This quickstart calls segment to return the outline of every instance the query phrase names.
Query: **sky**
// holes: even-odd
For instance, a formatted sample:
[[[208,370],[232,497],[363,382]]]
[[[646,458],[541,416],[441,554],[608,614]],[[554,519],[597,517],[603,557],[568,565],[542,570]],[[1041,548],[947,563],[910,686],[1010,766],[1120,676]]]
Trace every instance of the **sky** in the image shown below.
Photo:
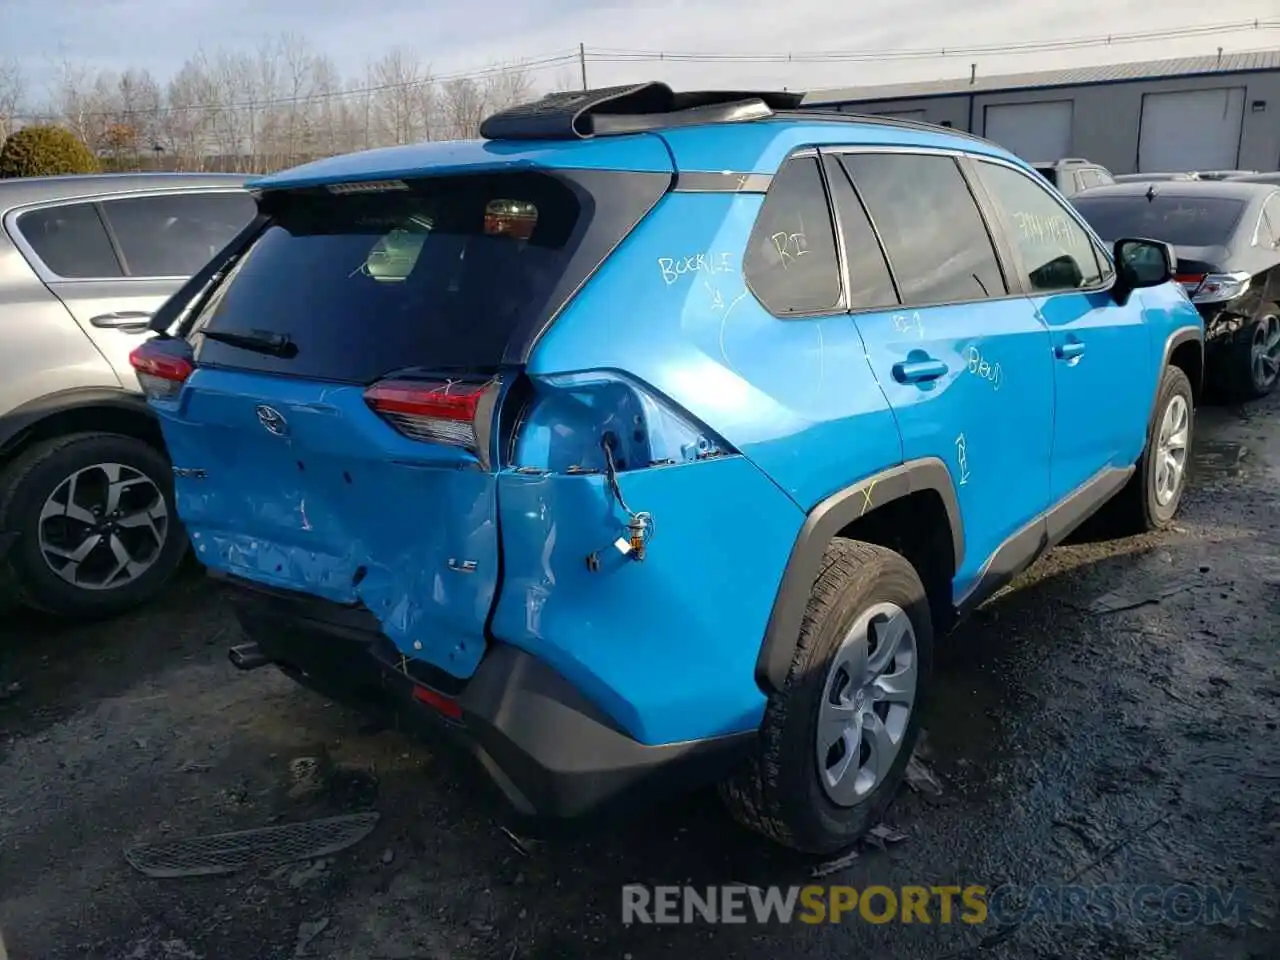
[[[468,73],[497,62],[573,53],[580,42],[588,46],[588,77],[592,86],[657,79],[685,89],[703,87],[816,89],[969,75],[971,62],[984,75],[1171,57],[1280,47],[1280,29],[1275,27],[1204,36],[1020,54],[981,53],[869,62],[803,63],[697,62],[603,62],[602,49],[742,54],[845,51],[892,51],[1093,37],[1261,18],[1280,22],[1278,0],[1106,0],[860,0],[792,0],[771,2],[652,0],[466,0],[457,3],[438,0],[161,0],[0,0],[0,64],[16,61],[26,79],[28,106],[47,102],[61,63],[91,71],[144,67],[163,83],[198,48],[254,51],[265,40],[287,32],[302,36],[315,51],[329,54],[346,76],[362,75],[366,63],[398,45],[410,49],[438,74]],[[541,86],[580,82],[577,63],[552,65],[533,74]]]

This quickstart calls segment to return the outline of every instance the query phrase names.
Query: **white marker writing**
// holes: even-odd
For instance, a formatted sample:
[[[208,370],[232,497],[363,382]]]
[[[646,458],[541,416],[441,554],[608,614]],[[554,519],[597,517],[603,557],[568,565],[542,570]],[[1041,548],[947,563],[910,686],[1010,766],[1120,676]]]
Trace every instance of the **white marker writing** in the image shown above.
[[[789,233],[784,231],[773,234],[771,240],[785,270],[789,269],[789,265],[807,252],[807,240],[803,232]]]
[[[732,262],[732,254],[728,252],[701,253],[671,258],[666,257],[658,258],[658,263],[664,283],[669,286],[677,282],[681,276],[697,273],[715,275],[735,272]]]
[[[978,348],[971,345],[968,349],[968,368],[969,372],[991,383],[994,389],[998,391],[1002,382],[1002,367],[998,360],[994,364],[982,356]]]
[[[919,339],[923,339],[924,335],[921,317],[918,311],[910,315],[902,314],[895,314],[892,319],[896,329],[899,333],[906,333],[914,331],[916,335]]]
[[[960,473],[960,477],[958,482],[960,486],[966,485],[970,476],[967,461],[967,442],[964,434],[962,431],[957,437],[955,441],[957,463]]]

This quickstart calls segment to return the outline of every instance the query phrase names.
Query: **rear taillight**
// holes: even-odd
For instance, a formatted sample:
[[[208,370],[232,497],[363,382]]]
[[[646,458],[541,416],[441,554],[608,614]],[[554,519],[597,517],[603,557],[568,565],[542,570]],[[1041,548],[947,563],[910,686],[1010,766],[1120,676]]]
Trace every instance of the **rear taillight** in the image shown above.
[[[194,370],[189,345],[183,340],[161,337],[143,343],[131,352],[129,358],[144,392],[148,398],[160,400],[171,399],[181,391],[182,386]]]
[[[375,383],[364,394],[365,401],[373,410],[405,436],[415,440],[462,447],[485,460],[494,404],[500,385],[498,380],[482,382],[388,380]]]
[[[1192,300],[1197,303],[1224,303],[1241,296],[1249,289],[1252,278],[1248,272],[1237,272],[1233,273],[1210,273],[1186,279],[1198,281],[1192,286],[1184,282],[1184,287]]]

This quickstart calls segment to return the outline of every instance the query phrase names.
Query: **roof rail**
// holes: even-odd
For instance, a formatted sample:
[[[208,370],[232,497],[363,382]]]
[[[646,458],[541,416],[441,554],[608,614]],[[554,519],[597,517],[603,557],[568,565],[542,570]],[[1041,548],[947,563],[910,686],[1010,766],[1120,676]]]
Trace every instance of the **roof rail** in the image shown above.
[[[807,118],[831,121],[841,121],[880,125],[949,135],[992,146],[993,142],[973,133],[919,119],[873,114],[863,114],[833,110],[825,106],[803,107],[795,110],[778,111],[776,115],[797,118]]]
[[[696,124],[739,122],[770,118],[778,111],[794,109],[800,105],[804,94],[780,92],[722,91],[675,92],[665,83],[648,82],[592,90],[552,93],[535,102],[516,106],[488,116],[480,126],[480,137],[492,140],[502,139],[517,140],[540,139],[569,140],[636,133]]]

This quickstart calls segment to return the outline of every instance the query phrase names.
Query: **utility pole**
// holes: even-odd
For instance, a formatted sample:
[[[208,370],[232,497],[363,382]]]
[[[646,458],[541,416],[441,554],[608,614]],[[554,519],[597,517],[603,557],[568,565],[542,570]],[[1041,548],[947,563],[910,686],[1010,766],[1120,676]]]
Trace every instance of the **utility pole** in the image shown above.
[[[582,83],[582,88],[584,91],[588,89],[588,83],[585,50],[585,43],[579,43],[579,55]]]

